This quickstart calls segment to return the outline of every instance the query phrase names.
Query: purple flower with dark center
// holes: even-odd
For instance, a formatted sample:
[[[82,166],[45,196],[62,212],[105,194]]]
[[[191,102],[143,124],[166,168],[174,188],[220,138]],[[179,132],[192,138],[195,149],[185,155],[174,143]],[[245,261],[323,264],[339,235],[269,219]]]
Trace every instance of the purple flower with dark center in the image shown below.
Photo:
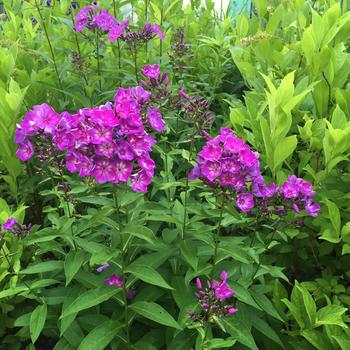
[[[129,142],[128,142],[124,140],[118,140],[120,141],[116,141],[114,146],[115,152],[121,160],[128,160],[130,161],[134,159],[135,158],[135,154],[132,147]]]
[[[112,182],[115,180],[116,176],[116,166],[115,161],[112,160],[104,157],[100,157],[95,159],[95,166],[92,172],[92,175],[98,183],[101,183]]]
[[[115,274],[112,274],[106,281],[105,279],[105,284],[110,286],[114,286],[121,287],[124,285],[124,281],[123,277],[120,276]]]
[[[241,211],[246,212],[250,211],[254,206],[254,198],[252,194],[248,193],[243,193],[238,195],[236,203],[238,207]]]
[[[110,265],[106,262],[106,263],[103,264],[96,269],[96,271],[100,273],[107,269]]]
[[[159,132],[163,132],[165,127],[165,122],[161,114],[158,110],[158,108],[149,109],[147,111],[147,119],[149,124],[151,128]]]
[[[158,77],[160,74],[160,66],[158,65],[148,65],[143,68],[142,69],[141,71],[143,75],[150,79],[154,79]]]
[[[284,198],[288,199],[297,198],[299,194],[299,187],[300,187],[298,179],[297,180],[296,176],[292,175],[293,176],[289,176],[287,180],[283,183],[280,189],[280,192]]]
[[[127,182],[129,178],[131,175],[133,168],[133,166],[131,162],[123,160],[118,160],[117,159],[115,167],[116,166],[115,182]]]
[[[206,161],[201,168],[201,172],[208,180],[212,181],[219,177],[221,175],[222,171],[221,167],[221,163],[217,161]]]
[[[16,219],[13,217],[11,217],[7,219],[2,225],[2,229],[5,231],[11,231],[14,227],[17,223],[18,224]]]

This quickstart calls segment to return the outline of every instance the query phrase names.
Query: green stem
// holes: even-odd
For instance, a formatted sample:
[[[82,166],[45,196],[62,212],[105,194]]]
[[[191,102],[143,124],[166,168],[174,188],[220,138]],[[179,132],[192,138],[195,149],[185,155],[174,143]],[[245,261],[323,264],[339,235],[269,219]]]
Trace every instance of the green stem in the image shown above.
[[[223,216],[224,209],[225,205],[225,198],[226,197],[222,196],[222,201],[220,207],[220,211],[218,224],[215,232],[214,239],[214,252],[212,262],[212,268],[211,270],[209,279],[211,284],[214,278],[215,270],[217,259],[219,249],[220,237],[220,233]],[[209,319],[212,305],[209,303],[206,315],[207,324],[205,330],[205,334],[202,343],[202,347],[204,348],[210,327],[209,323]],[[217,200],[218,202],[218,197]]]
[[[272,234],[270,239],[269,239],[265,245],[264,250],[264,251],[268,250],[268,248],[273,240],[277,231],[277,227],[275,226],[275,228]],[[252,277],[251,282],[253,283],[254,280],[256,276],[261,265],[261,261],[260,260],[255,271]],[[276,223],[276,225],[279,221],[279,219]]]
[[[189,174],[187,174],[185,184],[185,189],[184,208],[183,222],[182,229],[182,239],[183,241],[185,236],[187,225],[187,211],[188,201],[189,181]],[[189,158],[188,162],[190,163],[192,159],[192,155],[193,151],[195,134],[193,134],[190,141],[189,154]]]
[[[120,240],[121,250],[121,265],[122,275],[124,279],[123,289],[124,303],[124,319],[126,330],[126,337],[127,349],[129,349],[131,345],[130,338],[129,316],[128,305],[127,294],[127,290],[125,282],[125,268],[124,243],[122,234],[123,226],[121,219],[120,206],[118,199],[117,187],[113,193],[113,194],[116,212],[116,218],[118,223],[119,229]]]
[[[102,91],[101,74],[100,61],[99,44],[99,34],[97,30],[96,31],[96,47],[97,69],[99,81],[99,87],[100,91]]]
[[[159,54],[160,56],[160,65],[162,62],[162,57],[163,47],[163,43],[161,39],[160,40]],[[162,28],[163,24],[163,5],[161,11],[160,27]]]
[[[89,85],[88,79],[85,71],[82,69],[81,73],[86,85],[85,87],[84,85],[84,92],[86,97],[89,98],[91,108],[93,105],[93,103],[91,97],[89,97],[86,89]],[[75,41],[77,49],[78,54],[80,60],[82,56],[80,46],[78,38],[76,31],[72,31],[74,32]],[[73,11],[71,8],[71,12],[70,10],[73,26],[74,27],[75,25],[75,21]]]
[[[135,76],[137,84],[139,84],[138,72],[137,57],[137,49],[136,44],[134,44],[133,51],[134,62],[134,66]]]
[[[54,66],[55,72],[56,73],[60,89],[61,89],[63,94],[65,98],[67,96],[64,94],[62,82],[59,74],[57,66],[56,59],[54,52],[48,33],[39,5],[37,1],[38,0],[35,0],[35,5],[39,15],[41,22],[47,41],[51,55]]]

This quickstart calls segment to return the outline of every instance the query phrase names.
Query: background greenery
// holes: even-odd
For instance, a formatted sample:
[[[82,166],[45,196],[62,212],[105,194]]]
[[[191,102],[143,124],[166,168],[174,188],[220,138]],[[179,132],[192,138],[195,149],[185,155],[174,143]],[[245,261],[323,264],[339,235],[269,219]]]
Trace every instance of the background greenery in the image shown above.
[[[168,73],[174,95],[182,86],[189,94],[207,98],[215,117],[210,133],[214,136],[220,127],[229,126],[260,153],[261,164],[266,180],[276,180],[279,184],[292,173],[314,183],[321,209],[317,219],[304,218],[303,225],[273,227],[236,212],[233,205],[226,205],[221,218],[214,196],[202,183],[186,181],[192,160],[205,140],[193,134],[194,127],[180,110],[163,110],[167,123],[167,133],[159,139],[153,155],[157,165],[157,174],[147,196],[107,185],[100,186],[66,174],[63,180],[71,185],[70,195],[74,200],[67,211],[67,194],[55,186],[63,179],[52,169],[40,169],[40,164],[34,161],[24,165],[16,159],[13,136],[16,124],[31,106],[46,102],[59,111],[73,111],[84,106],[101,104],[112,99],[117,87],[136,84],[134,61],[130,51],[123,43],[115,44],[102,40],[98,52],[93,40],[72,30],[74,14],[70,12],[71,1],[24,1],[3,1],[4,11],[1,15],[0,50],[0,219],[2,223],[10,216],[34,225],[29,237],[19,239],[6,234],[1,241],[0,270],[1,349],[126,349],[126,328],[130,329],[133,349],[339,349],[350,349],[349,315],[350,217],[350,112],[349,63],[350,7],[347,1],[325,0],[253,1],[253,15],[239,14],[234,20],[214,12],[212,1],[193,1],[184,8],[181,1],[99,1],[100,5],[121,20],[128,16],[135,25],[143,25],[147,20],[159,23],[167,36],[164,42],[154,39],[138,51],[137,66],[158,63]],[[187,313],[197,305],[192,280],[198,276],[209,276],[213,266],[214,234],[219,227],[221,234],[215,272],[228,271],[239,311],[211,328],[205,340],[201,327],[190,324]],[[124,303],[118,289],[104,287],[103,282],[112,270],[125,272],[128,286],[135,288],[136,296],[129,306],[128,328],[123,317]],[[173,56],[169,55],[176,30],[183,25],[189,49],[183,74],[178,74]],[[95,274],[95,267],[108,260],[112,267],[102,274]],[[80,8],[88,2],[79,1]]]

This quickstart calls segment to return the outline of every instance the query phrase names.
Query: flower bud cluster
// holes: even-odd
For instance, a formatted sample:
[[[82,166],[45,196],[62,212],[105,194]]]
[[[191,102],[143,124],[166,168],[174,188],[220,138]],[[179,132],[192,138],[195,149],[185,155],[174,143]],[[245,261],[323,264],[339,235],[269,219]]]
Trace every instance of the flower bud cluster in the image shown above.
[[[214,316],[218,318],[231,315],[239,311],[231,305],[227,304],[226,300],[232,298],[235,294],[233,290],[231,290],[227,283],[227,272],[223,271],[220,275],[220,281],[212,281],[207,280],[205,289],[203,288],[201,280],[198,277],[196,280],[197,287],[199,290],[199,292],[195,293],[199,301],[201,308],[201,312],[189,312],[188,315],[192,320],[201,322],[203,325],[207,322]]]

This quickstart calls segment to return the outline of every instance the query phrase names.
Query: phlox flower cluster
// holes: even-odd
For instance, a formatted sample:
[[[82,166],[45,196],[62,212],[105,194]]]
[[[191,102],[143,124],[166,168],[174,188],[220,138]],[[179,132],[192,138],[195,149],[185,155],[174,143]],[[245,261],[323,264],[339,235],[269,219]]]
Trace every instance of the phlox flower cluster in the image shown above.
[[[96,30],[98,29],[107,33],[109,41],[114,42],[119,38],[127,43],[144,42],[150,40],[156,36],[159,36],[162,41],[166,38],[160,28],[156,23],[152,24],[148,23],[141,29],[135,32],[131,31],[128,26],[130,21],[126,20],[121,23],[118,23],[114,16],[111,15],[108,10],[100,10],[99,5],[94,5],[85,7],[77,13],[75,22],[74,31],[80,32],[86,29],[91,30]]]
[[[201,312],[189,312],[189,316],[192,320],[201,322],[203,324],[208,321],[214,316],[219,317],[228,316],[233,314],[239,311],[231,305],[227,303],[227,300],[233,297],[235,293],[230,288],[227,283],[227,272],[223,271],[220,275],[220,281],[215,280],[211,282],[212,281],[207,280],[204,289],[200,279],[198,277],[196,280],[196,284],[199,291],[195,294],[198,299],[201,308]]]
[[[249,212],[257,203],[266,214],[272,214],[271,207],[279,214],[285,213],[288,209],[292,208],[297,213],[304,209],[310,216],[316,216],[320,208],[318,204],[312,202],[312,197],[315,193],[312,188],[312,185],[306,181],[295,176],[291,176],[284,182],[280,188],[274,183],[266,185],[260,171],[259,154],[255,152],[241,139],[234,134],[231,129],[226,128],[222,128],[220,134],[212,138],[206,133],[207,142],[198,154],[196,160],[197,163],[191,171],[189,175],[190,179],[200,179],[210,186],[215,188],[219,187],[223,189],[226,194],[229,192],[233,194],[237,207],[244,212]]]
[[[162,133],[165,127],[165,123],[157,107],[148,104],[151,94],[139,86],[125,89],[120,87],[115,95],[114,103],[109,102],[104,105],[92,108],[81,108],[75,115],[65,112],[59,114],[46,104],[36,106],[26,114],[23,120],[17,127],[15,140],[19,147],[17,155],[21,160],[26,161],[32,157],[35,152],[40,153],[40,149],[33,148],[38,136],[42,138],[43,134],[52,143],[59,152],[65,153],[66,167],[71,173],[79,173],[81,177],[93,176],[98,183],[124,183],[130,180],[133,191],[145,192],[153,177],[155,164],[149,155],[156,141],[155,137],[148,131],[155,130]]]

